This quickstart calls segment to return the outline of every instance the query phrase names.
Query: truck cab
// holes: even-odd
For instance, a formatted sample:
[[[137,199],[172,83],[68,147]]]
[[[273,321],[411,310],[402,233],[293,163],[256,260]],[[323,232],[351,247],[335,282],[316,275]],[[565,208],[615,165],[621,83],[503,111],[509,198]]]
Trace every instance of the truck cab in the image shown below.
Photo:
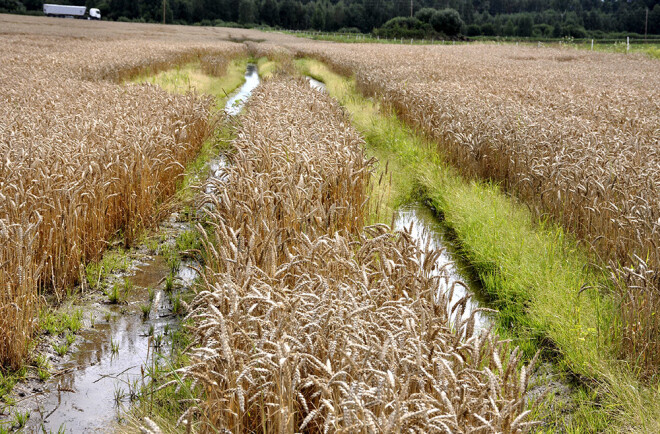
[[[89,11],[89,19],[96,20],[101,20],[101,14],[99,9],[97,8],[90,8]]]

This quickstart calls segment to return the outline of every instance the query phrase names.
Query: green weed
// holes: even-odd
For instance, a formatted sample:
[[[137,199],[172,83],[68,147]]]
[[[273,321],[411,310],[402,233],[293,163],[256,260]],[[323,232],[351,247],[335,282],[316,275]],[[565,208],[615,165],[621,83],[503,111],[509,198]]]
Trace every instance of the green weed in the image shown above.
[[[106,290],[106,295],[108,298],[110,303],[113,304],[118,304],[121,298],[119,284],[115,283],[110,289]]]
[[[91,262],[86,266],[85,271],[87,282],[90,288],[95,289],[103,286],[105,279],[109,273],[113,273],[126,271],[130,263],[129,259],[124,251],[118,249],[116,250],[111,250],[105,253],[101,261],[97,262]]]
[[[50,378],[51,375],[49,371],[45,369],[39,368],[37,371],[37,375],[38,377],[41,381],[45,381]]]
[[[152,307],[151,303],[147,303],[149,304],[143,304],[140,306],[142,311],[143,319],[147,319],[149,316],[150,311],[151,313],[151,307]]]
[[[113,337],[111,337],[110,344],[111,354],[114,355],[118,355],[119,351],[119,342],[114,341]]]
[[[168,267],[173,274],[178,271],[181,263],[181,259],[178,253],[175,248],[174,248],[168,244],[165,244],[161,246],[159,253],[163,256]]]
[[[169,293],[171,293],[174,287],[174,284],[175,278],[172,272],[166,277],[165,286],[165,291]]]
[[[179,294],[178,294],[171,296],[172,306],[172,313],[175,315],[180,315],[184,313],[184,308]]]
[[[66,343],[62,343],[64,344],[53,344],[53,348],[56,353],[57,354],[61,357],[62,357],[67,353],[69,349],[69,345]]]
[[[67,343],[69,346],[73,344],[75,341],[75,335],[74,335],[70,333],[66,333],[65,335],[65,339]]]
[[[176,239],[175,244],[176,249],[180,254],[188,256],[192,250],[201,250],[201,241],[200,236],[198,232],[194,230],[186,230],[178,235]]]
[[[55,336],[59,335],[67,331],[74,333],[78,332],[82,327],[83,312],[82,309],[77,309],[71,313],[62,312],[58,313],[49,309],[45,309],[40,312],[39,327],[44,330],[47,334]]]
[[[15,412],[13,418],[13,427],[16,429],[20,429],[24,427],[30,417],[30,412],[27,410],[23,412],[19,411]]]

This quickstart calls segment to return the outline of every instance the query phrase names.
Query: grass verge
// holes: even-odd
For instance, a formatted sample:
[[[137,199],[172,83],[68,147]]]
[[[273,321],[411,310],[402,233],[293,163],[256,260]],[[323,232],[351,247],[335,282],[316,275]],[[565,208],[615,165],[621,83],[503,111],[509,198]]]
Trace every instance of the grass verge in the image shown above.
[[[539,348],[561,368],[580,380],[582,387],[577,395],[578,404],[570,416],[550,415],[556,427],[571,432],[618,431],[624,428],[642,432],[658,432],[660,427],[660,405],[657,388],[641,385],[628,366],[616,360],[613,354],[618,326],[615,306],[608,294],[607,281],[590,266],[590,259],[560,227],[549,222],[534,222],[526,207],[506,195],[494,184],[464,180],[455,170],[447,166],[435,146],[409,129],[392,113],[375,101],[364,97],[357,92],[354,81],[335,74],[323,64],[315,60],[302,59],[295,62],[300,71],[324,82],[330,95],[338,99],[350,114],[354,124],[366,139],[368,151],[380,160],[383,175],[389,173],[390,182],[378,182],[374,192],[380,205],[373,213],[375,219],[388,222],[396,206],[414,199],[423,200],[444,218],[445,222],[455,233],[463,254],[478,274],[487,296],[500,311],[497,327],[500,334],[510,337],[529,354]]]

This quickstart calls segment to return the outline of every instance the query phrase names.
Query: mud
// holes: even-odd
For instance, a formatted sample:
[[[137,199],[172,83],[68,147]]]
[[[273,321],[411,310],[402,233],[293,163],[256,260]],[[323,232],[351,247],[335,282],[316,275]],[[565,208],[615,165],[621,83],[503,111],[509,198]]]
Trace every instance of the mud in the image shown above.
[[[17,385],[14,390],[15,404],[9,414],[29,412],[30,417],[22,432],[108,432],[121,418],[121,413],[136,397],[141,387],[148,384],[147,368],[157,362],[155,354],[166,357],[169,353],[171,333],[178,327],[180,317],[173,314],[171,298],[165,291],[166,279],[171,270],[162,256],[150,253],[143,247],[127,254],[131,263],[127,271],[110,275],[103,282],[105,287],[111,287],[115,282],[132,281],[132,289],[123,295],[119,304],[110,304],[108,297],[96,291],[79,298],[70,308],[82,308],[85,326],[78,334],[67,355],[60,357],[48,350],[49,339],[41,348],[43,354],[47,354],[53,367],[52,377],[44,382],[34,379]],[[182,262],[177,272],[171,293],[175,295],[189,290],[194,283],[199,265],[193,262]],[[160,227],[161,245],[173,246],[177,235],[190,226],[178,221],[175,213]],[[151,304],[146,316],[142,308]]]

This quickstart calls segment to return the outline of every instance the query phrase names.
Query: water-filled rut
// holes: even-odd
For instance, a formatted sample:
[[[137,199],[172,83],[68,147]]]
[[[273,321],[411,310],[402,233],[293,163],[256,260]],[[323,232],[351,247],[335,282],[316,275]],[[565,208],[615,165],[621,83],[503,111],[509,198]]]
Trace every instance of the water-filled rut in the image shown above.
[[[468,318],[476,309],[487,308],[486,304],[480,297],[481,292],[480,283],[472,277],[469,269],[460,262],[452,244],[448,239],[446,230],[429,208],[420,203],[413,203],[402,206],[395,211],[393,230],[408,230],[413,238],[421,247],[428,246],[432,249],[442,252],[436,262],[434,271],[435,275],[441,276],[439,291],[452,291],[449,309],[468,294],[469,296],[462,318]],[[475,313],[475,329],[489,328],[492,323],[491,313],[483,309]],[[321,91],[326,93],[326,84],[309,76],[305,76],[311,88]]]
[[[453,290],[450,302],[450,308],[467,295],[472,295],[467,302],[467,306],[462,317],[468,318],[473,311],[485,307],[479,296],[480,292],[479,283],[470,276],[470,271],[457,260],[456,253],[451,243],[448,239],[446,230],[429,208],[419,203],[414,203],[403,206],[396,211],[394,222],[394,230],[408,230],[413,238],[421,247],[428,246],[432,249],[442,252],[436,261],[434,274],[441,276],[439,290],[444,292]],[[493,323],[488,311],[476,311],[475,316],[475,330],[487,328]]]

